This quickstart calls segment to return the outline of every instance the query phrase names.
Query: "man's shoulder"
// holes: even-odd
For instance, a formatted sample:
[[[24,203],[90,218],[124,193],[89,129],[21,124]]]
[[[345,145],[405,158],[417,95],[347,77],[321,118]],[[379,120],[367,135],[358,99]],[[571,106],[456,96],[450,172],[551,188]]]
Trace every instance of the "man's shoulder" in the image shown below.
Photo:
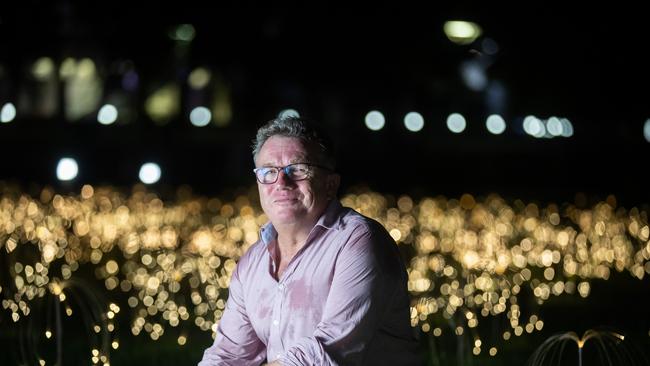
[[[364,215],[353,209],[348,207],[343,207],[341,211],[339,223],[340,223],[340,228],[344,230],[366,231],[374,233],[387,233],[385,229],[378,221],[374,219]]]
[[[254,264],[259,262],[259,258],[265,254],[266,250],[266,243],[260,239],[251,245],[237,261],[237,265],[241,267],[246,267]]]

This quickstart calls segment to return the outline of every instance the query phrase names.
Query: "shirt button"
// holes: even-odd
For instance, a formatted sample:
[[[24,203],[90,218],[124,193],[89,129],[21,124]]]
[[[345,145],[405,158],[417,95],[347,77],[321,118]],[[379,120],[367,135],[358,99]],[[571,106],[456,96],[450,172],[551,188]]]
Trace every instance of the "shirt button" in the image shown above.
[[[285,285],[284,284],[280,284],[278,287],[279,290],[282,291],[285,289]]]
[[[277,355],[276,353],[276,360],[280,358],[282,356],[279,352]]]
[[[273,320],[273,325],[278,326],[279,325],[279,321],[277,320]]]

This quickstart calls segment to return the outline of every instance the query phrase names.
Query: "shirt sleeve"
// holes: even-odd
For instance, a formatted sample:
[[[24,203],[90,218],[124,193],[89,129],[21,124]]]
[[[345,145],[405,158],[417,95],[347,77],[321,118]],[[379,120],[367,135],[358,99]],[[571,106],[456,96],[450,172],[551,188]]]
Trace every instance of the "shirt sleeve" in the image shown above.
[[[239,276],[241,260],[232,276],[229,288],[229,297],[222,317],[219,323],[213,345],[205,350],[203,358],[197,366],[260,366],[265,360],[266,347],[263,342],[259,339],[250,322],[244,304],[242,285]]]
[[[405,274],[400,274],[402,267],[394,241],[385,233],[364,226],[360,233],[353,234],[344,246],[338,256],[332,283],[321,321],[318,325],[312,337],[305,337],[290,347],[279,361],[283,366],[326,365],[358,365],[362,362],[368,345],[379,326]]]

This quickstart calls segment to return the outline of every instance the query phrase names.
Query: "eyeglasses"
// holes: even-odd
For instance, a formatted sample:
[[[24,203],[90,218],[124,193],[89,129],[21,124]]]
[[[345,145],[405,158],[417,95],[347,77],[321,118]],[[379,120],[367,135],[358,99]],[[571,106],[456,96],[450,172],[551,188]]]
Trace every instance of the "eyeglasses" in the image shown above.
[[[307,179],[312,176],[313,167],[324,169],[329,171],[330,169],[326,167],[309,163],[295,163],[282,167],[261,167],[253,170],[256,176],[256,179],[262,184],[272,184],[278,181],[280,171],[283,171],[286,176],[293,181],[298,181]]]

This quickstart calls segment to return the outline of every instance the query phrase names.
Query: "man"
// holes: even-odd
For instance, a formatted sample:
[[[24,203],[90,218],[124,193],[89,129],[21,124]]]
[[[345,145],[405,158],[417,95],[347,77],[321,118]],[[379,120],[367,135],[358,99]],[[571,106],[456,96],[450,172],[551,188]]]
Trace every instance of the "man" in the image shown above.
[[[380,224],[350,209],[342,207],[336,198],[340,177],[335,171],[334,160],[328,142],[306,121],[296,118],[284,118],[271,121],[259,129],[253,149],[261,206],[271,221],[262,227],[260,238],[240,259],[231,279],[227,305],[218,327],[214,344],[206,350],[199,366],[218,365],[272,365],[417,365],[414,349],[417,345],[410,325],[406,272],[395,243]]]

